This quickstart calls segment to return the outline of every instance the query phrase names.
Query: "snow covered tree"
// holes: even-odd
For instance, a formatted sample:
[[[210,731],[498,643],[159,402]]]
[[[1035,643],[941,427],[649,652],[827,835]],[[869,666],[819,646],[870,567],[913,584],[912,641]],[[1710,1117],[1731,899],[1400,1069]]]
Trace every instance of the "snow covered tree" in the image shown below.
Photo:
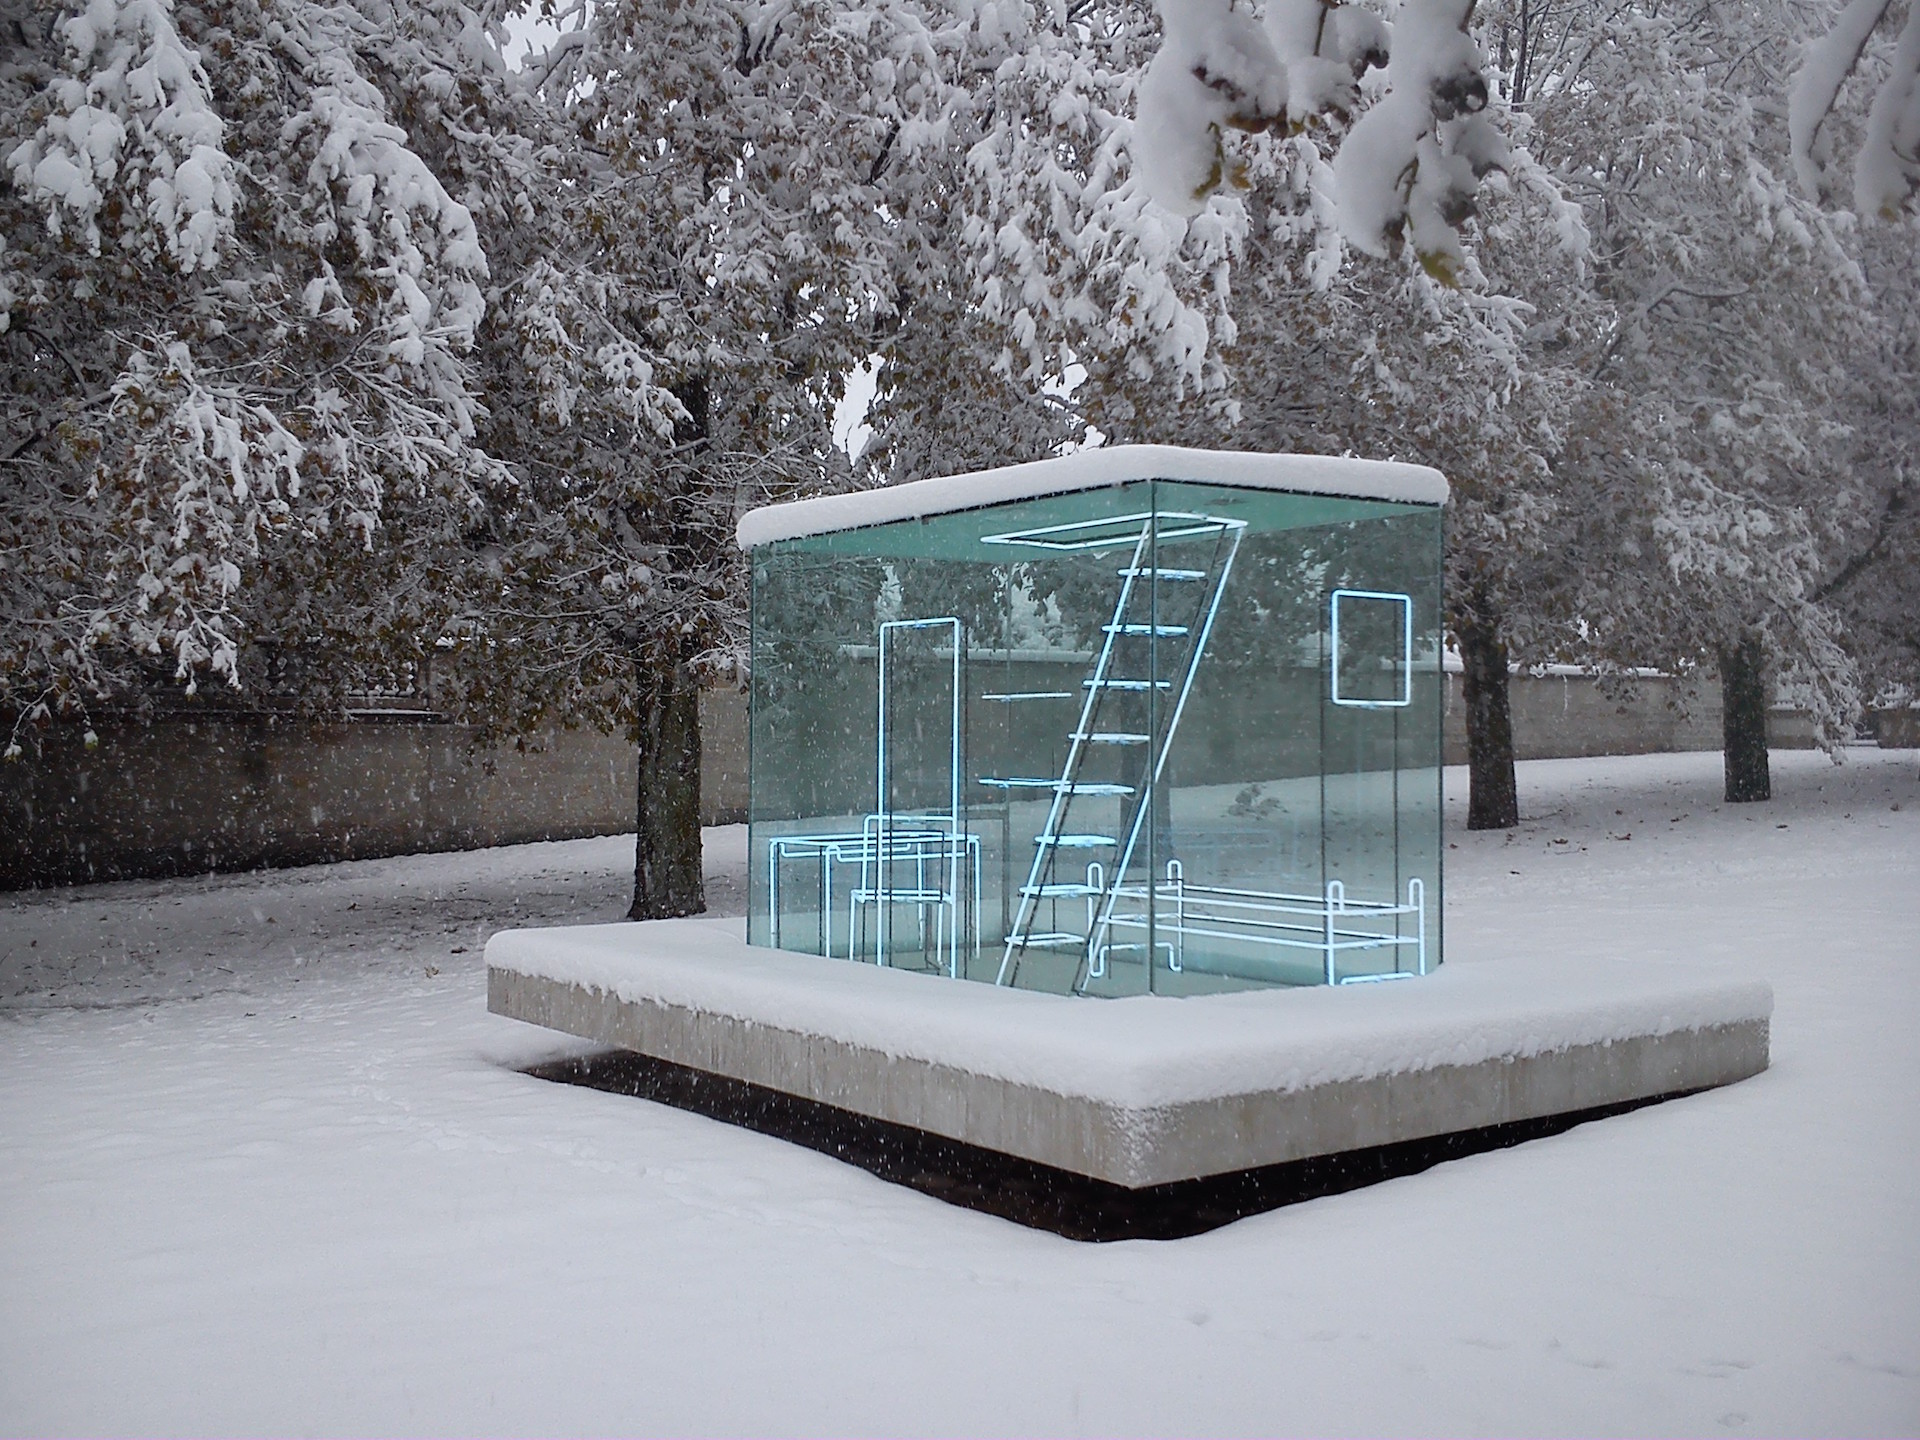
[[[549,719],[639,730],[642,760],[635,914],[700,909],[697,686],[736,666],[745,618],[732,522],[745,505],[845,476],[827,432],[842,378],[869,351],[891,292],[890,237],[874,182],[918,98],[882,82],[899,31],[855,4],[638,4],[554,12],[561,39],[535,66],[505,66],[498,12],[454,3],[200,6],[156,0],[93,0],[75,15],[21,8],[3,80],[8,140],[0,298],[9,370],[7,460],[19,479],[0,503],[9,708],[25,718],[138,684],[159,652],[190,691],[209,673],[235,685],[286,673],[311,705],[371,674],[434,675],[436,704],[497,734],[524,733]]]
[[[1879,321],[1877,350],[1850,356],[1854,379],[1839,416],[1849,428],[1848,449],[1868,520],[1850,533],[1845,546],[1829,557],[1829,568],[1814,597],[1839,620],[1842,642],[1860,672],[1861,695],[1876,706],[1899,706],[1920,699],[1920,551],[1920,259],[1908,234],[1895,227],[1872,227],[1858,235],[1866,281]]]
[[[897,234],[882,185],[896,149],[931,123],[912,75],[914,16],[833,0],[728,5],[707,0],[637,0],[550,10],[559,38],[525,70],[575,143],[564,204],[567,234],[503,304],[502,321],[528,339],[505,347],[489,393],[537,396],[504,408],[516,430],[493,447],[515,456],[520,484],[492,517],[488,544],[501,578],[498,598],[469,615],[458,648],[468,655],[503,657],[501,682],[521,713],[637,727],[641,756],[634,917],[651,918],[700,911],[698,689],[739,674],[745,643],[744,567],[732,539],[742,509],[851,480],[830,428],[846,376],[874,351],[895,307]]]
[[[1235,207],[1211,204],[1189,219],[1159,207],[1135,175],[1130,153],[1136,87],[1158,37],[1158,25],[1144,0],[1108,0],[1104,3],[956,6],[964,22],[939,30],[935,53],[947,120],[901,161],[904,171],[948,164],[960,223],[942,236],[943,253],[956,257],[959,284],[968,289],[973,346],[1019,394],[1058,393],[1089,367],[1118,366],[1133,374],[1166,373],[1174,378],[1173,400],[1218,382],[1217,328],[1224,320],[1226,265],[1239,239]],[[1188,286],[1184,277],[1196,269],[1212,282]]]
[[[1871,291],[1886,331],[1884,344],[1851,357],[1857,390],[1849,418],[1855,429],[1856,464],[1878,492],[1869,508],[1878,517],[1853,543],[1817,594],[1842,620],[1849,652],[1862,665],[1863,692],[1883,704],[1903,703],[1920,692],[1920,587],[1911,578],[1920,571],[1920,506],[1914,495],[1920,436],[1914,398],[1920,387],[1920,257],[1913,244],[1913,226],[1920,218],[1920,9],[1908,4],[1904,24],[1888,0],[1851,0],[1843,5],[1819,7],[1830,21],[1824,34],[1807,46],[1792,87],[1788,118],[1794,167],[1805,194],[1829,206],[1848,202],[1865,224],[1858,237]],[[1906,225],[1876,226],[1873,221],[1902,221]]]
[[[431,606],[421,604],[436,554],[458,543],[481,489],[501,472],[474,441],[481,405],[471,357],[489,269],[470,214],[411,147],[376,77],[435,67],[417,31],[384,9],[289,2],[210,7],[157,0],[91,0],[73,13],[13,4],[0,100],[6,167],[0,185],[0,365],[4,365],[6,486],[0,494],[0,702],[23,723],[137,686],[162,662],[191,695],[205,677],[239,686],[246,649],[346,658],[352,671],[404,664],[432,635]]]
[[[1780,675],[1837,739],[1858,700],[1836,617],[1820,588],[1874,509],[1852,458],[1843,411],[1856,378],[1849,364],[1880,344],[1844,228],[1825,221],[1786,184],[1782,134],[1767,122],[1782,86],[1793,17],[1761,7],[1480,6],[1460,56],[1497,55],[1489,110],[1475,113],[1528,148],[1508,146],[1469,197],[1469,164],[1450,229],[1390,212],[1468,309],[1449,320],[1442,292],[1405,291],[1366,261],[1312,264],[1310,247],[1277,243],[1275,215],[1296,229],[1305,213],[1325,216],[1356,249],[1379,249],[1380,229],[1355,223],[1352,168],[1370,155],[1362,131],[1402,135],[1394,171],[1412,203],[1423,152],[1408,155],[1403,131],[1369,118],[1419,92],[1393,81],[1376,97],[1362,86],[1358,122],[1329,106],[1323,127],[1296,132],[1288,143],[1313,149],[1296,180],[1275,185],[1269,174],[1277,109],[1298,87],[1287,60],[1288,6],[1168,8],[1168,42],[1154,62],[1179,78],[1184,107],[1153,109],[1144,83],[1141,128],[1161,113],[1184,113],[1176,133],[1210,142],[1189,154],[1196,201],[1225,177],[1227,199],[1243,198],[1252,222],[1239,225],[1257,262],[1231,265],[1229,324],[1215,326],[1230,384],[1209,414],[1154,416],[1160,430],[1225,433],[1219,415],[1238,421],[1234,434],[1313,449],[1316,423],[1367,452],[1431,459],[1456,479],[1449,604],[1466,661],[1477,795],[1500,793],[1500,692],[1510,644],[1517,658],[1720,665],[1731,699],[1768,692],[1747,670],[1758,660]],[[1734,723],[1729,775],[1750,774],[1765,712]],[[1262,285],[1282,296],[1321,276],[1320,312],[1252,302]],[[1585,273],[1550,260],[1557,238],[1576,252],[1593,235],[1593,263]],[[1231,128],[1263,131],[1203,173],[1193,153],[1223,157]],[[1331,171],[1317,213],[1287,197],[1315,193],[1315,166]],[[1510,806],[1475,803],[1475,820],[1500,824]],[[1360,402],[1316,389],[1315,377],[1330,374]],[[1396,378],[1371,395],[1362,374]],[[1406,5],[1389,51],[1408,37]]]
[[[998,324],[1050,291],[1048,282],[1022,284],[1060,258],[1040,256],[1050,236],[995,210],[1011,188],[1005,167],[1037,159],[1025,105],[1036,71],[1085,64],[1085,50],[1056,43],[1064,21],[1064,12],[1019,5],[900,8],[888,17],[894,39],[882,75],[893,89],[925,96],[917,106],[891,107],[888,150],[874,175],[889,223],[890,293],[877,321],[871,437],[859,459],[867,478],[888,483],[1044,457],[1084,432],[1059,393],[1067,365],[1056,343],[1036,357],[1014,353],[1010,338],[1040,340],[1039,327]],[[1052,137],[1065,146],[1097,142],[1097,125],[1083,125]],[[1013,281],[996,267],[1009,257],[1023,273]],[[1070,158],[1055,168],[1078,169]]]
[[[1765,798],[1765,727],[1769,669],[1813,708],[1827,734],[1837,741],[1858,709],[1857,685],[1831,610],[1819,603],[1822,578],[1870,518],[1869,484],[1856,465],[1846,412],[1862,380],[1856,362],[1882,346],[1881,328],[1846,234],[1796,193],[1786,177],[1784,135],[1767,118],[1795,39],[1778,7],[1718,2],[1675,13],[1662,7],[1511,9],[1492,18],[1509,26],[1516,81],[1524,74],[1535,149],[1584,208],[1594,239],[1593,291],[1613,318],[1586,361],[1610,422],[1601,437],[1561,462],[1562,480],[1582,497],[1567,573],[1583,643],[1604,660],[1717,667],[1725,685],[1729,799]]]

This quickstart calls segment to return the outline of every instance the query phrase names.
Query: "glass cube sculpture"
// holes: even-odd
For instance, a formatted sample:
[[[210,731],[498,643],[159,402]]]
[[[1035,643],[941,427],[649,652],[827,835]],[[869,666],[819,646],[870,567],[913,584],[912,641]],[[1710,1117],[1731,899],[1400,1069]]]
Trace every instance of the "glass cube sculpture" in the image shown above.
[[[1419,466],[1117,446],[1031,465],[765,509],[741,522],[751,561],[750,943],[1051,992],[1106,996],[1378,981],[1427,974],[1441,961],[1441,476]]]

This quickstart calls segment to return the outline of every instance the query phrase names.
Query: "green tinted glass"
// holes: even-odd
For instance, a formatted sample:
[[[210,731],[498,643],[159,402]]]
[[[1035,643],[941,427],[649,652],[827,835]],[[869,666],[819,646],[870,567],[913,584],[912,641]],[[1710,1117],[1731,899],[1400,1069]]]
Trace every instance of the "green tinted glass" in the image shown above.
[[[750,940],[754,943],[1063,993],[1122,995],[1358,981],[1424,973],[1440,961],[1440,514],[1436,507],[1161,481],[1146,481],[762,545],[753,556]]]

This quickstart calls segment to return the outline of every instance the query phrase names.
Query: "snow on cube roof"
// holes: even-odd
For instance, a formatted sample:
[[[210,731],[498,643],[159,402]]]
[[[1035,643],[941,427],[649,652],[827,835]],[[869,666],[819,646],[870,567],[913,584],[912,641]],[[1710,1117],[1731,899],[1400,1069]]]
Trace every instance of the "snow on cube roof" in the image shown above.
[[[773,542],[1150,479],[1199,482],[1248,488],[1435,505],[1446,503],[1449,487],[1443,474],[1427,466],[1352,458],[1205,450],[1156,445],[1124,445],[1085,450],[1058,458],[759,508],[740,518],[736,541],[743,550]]]

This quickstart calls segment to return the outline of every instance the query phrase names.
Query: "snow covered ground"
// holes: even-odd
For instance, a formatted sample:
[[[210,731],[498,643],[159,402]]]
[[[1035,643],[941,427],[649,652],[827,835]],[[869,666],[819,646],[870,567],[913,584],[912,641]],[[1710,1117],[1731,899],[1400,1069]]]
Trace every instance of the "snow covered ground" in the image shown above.
[[[1621,953],[1689,955],[1775,984],[1774,1067],[1759,1079],[1175,1242],[1079,1245],[899,1189],[823,1156],[650,1103],[526,1078],[515,1067],[564,1052],[568,1041],[485,1014],[481,945],[496,927],[619,918],[632,848],[619,839],[0,897],[0,1431],[22,1432],[924,1432],[1913,1433],[1920,1428],[1920,756],[1856,748],[1839,770],[1815,754],[1776,753],[1773,803],[1723,807],[1716,754],[1523,764],[1524,827],[1503,835],[1449,834],[1449,963],[1530,949],[1582,967]],[[740,908],[745,837],[738,827],[711,833],[715,909]]]

